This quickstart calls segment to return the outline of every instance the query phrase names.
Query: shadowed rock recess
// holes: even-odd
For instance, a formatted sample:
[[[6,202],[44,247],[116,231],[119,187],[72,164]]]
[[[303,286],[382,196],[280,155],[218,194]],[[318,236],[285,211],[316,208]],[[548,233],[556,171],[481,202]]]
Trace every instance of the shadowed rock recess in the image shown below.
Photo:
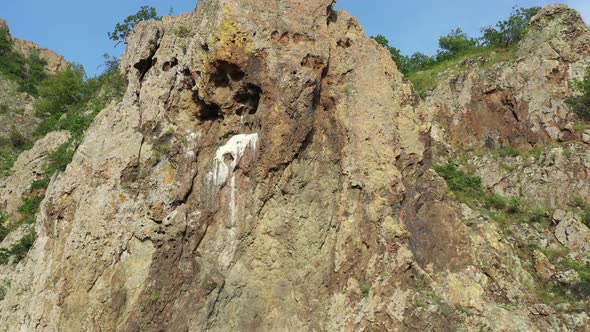
[[[457,111],[491,113],[498,126],[530,126],[524,136],[505,134],[520,145],[557,138],[561,126],[537,117],[522,124],[519,110],[535,103],[511,101],[521,95],[503,87],[468,90],[481,98],[470,98],[474,108],[424,104],[399,72],[388,51],[366,36],[354,17],[333,9],[334,0],[201,0],[193,13],[137,24],[120,63],[129,83],[123,101],[100,112],[65,171],[52,179],[36,221],[37,239],[27,258],[17,265],[1,268],[0,275],[11,282],[0,304],[0,331],[424,331],[479,330],[488,331],[583,330],[590,320],[582,304],[558,307],[541,302],[535,292],[540,282],[511,237],[482,212],[451,200],[444,180],[431,169],[434,151],[453,152],[447,133],[468,140],[485,140],[486,130],[450,120]],[[516,116],[497,115],[485,105],[501,103]],[[564,242],[584,243],[584,234],[563,231]],[[568,70],[558,65],[550,78],[559,87]],[[573,51],[572,62],[588,55],[588,42]],[[555,217],[577,227],[586,227],[566,212]]]

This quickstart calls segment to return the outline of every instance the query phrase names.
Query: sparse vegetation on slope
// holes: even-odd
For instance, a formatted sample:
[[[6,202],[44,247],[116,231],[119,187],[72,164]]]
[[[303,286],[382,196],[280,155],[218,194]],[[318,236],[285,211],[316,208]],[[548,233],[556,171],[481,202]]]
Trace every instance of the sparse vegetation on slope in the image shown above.
[[[573,89],[578,93],[574,96],[566,100],[567,103],[573,111],[577,114],[579,118],[583,120],[590,121],[590,66],[587,66],[584,78],[580,80],[572,80],[571,84]]]
[[[13,50],[13,42],[7,30],[0,28],[0,73],[6,77],[18,83],[20,92],[25,92],[36,97],[38,91],[38,87],[47,77],[44,67],[46,63],[39,55],[34,53],[28,58]]]
[[[511,223],[537,223],[542,222],[545,218],[545,209],[537,206],[531,206],[524,203],[518,196],[506,197],[494,192],[489,192],[485,189],[479,176],[469,174],[459,169],[453,160],[449,160],[446,164],[434,166],[435,171],[446,181],[452,198],[467,205],[471,208],[479,211],[502,224]]]
[[[495,27],[485,27],[481,29],[482,34],[479,38],[470,37],[458,27],[447,35],[439,38],[439,49],[436,55],[430,56],[417,52],[409,56],[402,55],[400,50],[389,45],[387,38],[381,35],[372,37],[379,43],[388,49],[396,62],[400,71],[408,76],[421,96],[436,86],[440,74],[449,69],[458,66],[467,59],[474,58],[481,58],[483,65],[488,65],[511,58],[514,53],[514,47],[525,35],[531,18],[538,13],[541,7],[523,8],[515,7],[507,20],[499,21]]]

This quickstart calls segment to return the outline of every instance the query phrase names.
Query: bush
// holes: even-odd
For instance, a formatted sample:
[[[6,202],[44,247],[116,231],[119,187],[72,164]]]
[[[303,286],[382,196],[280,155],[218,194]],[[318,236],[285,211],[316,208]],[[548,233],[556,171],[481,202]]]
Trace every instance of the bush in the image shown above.
[[[136,14],[128,16],[122,23],[117,23],[113,31],[113,32],[108,33],[108,37],[112,40],[117,42],[115,46],[122,42],[123,43],[127,44],[128,38],[136,24],[142,21],[149,20],[160,20],[161,18],[154,7],[142,6]]]
[[[572,80],[571,84],[573,89],[576,91],[577,95],[574,96],[567,99],[566,102],[571,109],[577,114],[579,118],[586,121],[590,120],[590,65],[586,69],[585,74],[582,80]]]
[[[87,101],[90,92],[85,82],[85,73],[83,67],[78,65],[74,65],[69,68],[56,74],[44,83],[39,89],[39,94],[40,98],[34,107],[38,115],[42,116],[53,115],[60,115],[66,113],[71,107],[78,106]]]
[[[23,198],[21,206],[19,206],[18,210],[23,216],[22,220],[18,223],[33,224],[35,221],[36,214],[38,211],[41,203],[44,197],[33,196]]]
[[[486,207],[491,208],[497,210],[502,210],[506,209],[508,204],[503,196],[497,193],[491,193],[493,194],[485,195],[484,200]]]
[[[38,54],[34,53],[28,58],[13,50],[13,43],[6,29],[0,29],[0,73],[19,84],[19,91],[35,96],[37,95],[37,88],[47,77],[45,70],[46,61],[40,58]]]
[[[516,148],[512,146],[507,146],[509,147],[504,147],[497,150],[497,155],[500,157],[511,157],[513,158],[519,156],[521,153]]]
[[[513,11],[507,20],[499,21],[496,25],[496,27],[486,27],[481,30],[482,34],[481,38],[482,44],[490,46],[494,48],[508,48],[519,42],[525,35],[529,25],[530,20],[541,10],[541,7],[521,8],[513,7]]]
[[[462,194],[473,197],[480,197],[484,194],[484,190],[481,178],[477,176],[469,175],[458,169],[452,161],[450,161],[445,165],[434,166],[435,171],[447,182],[449,188],[452,192]]]
[[[34,244],[36,237],[36,233],[32,227],[27,234],[17,243],[9,249],[0,249],[0,265],[5,265],[9,262],[11,257],[14,257],[14,263],[17,263],[24,259]]]
[[[477,39],[471,38],[459,28],[457,28],[449,33],[447,36],[440,37],[439,42],[439,51],[436,57],[436,61],[439,62],[455,58],[460,55],[465,54],[475,49],[478,45]]]
[[[0,243],[5,239],[8,234],[9,234],[10,230],[7,224],[8,220],[8,216],[6,212],[1,210],[0,211]]]

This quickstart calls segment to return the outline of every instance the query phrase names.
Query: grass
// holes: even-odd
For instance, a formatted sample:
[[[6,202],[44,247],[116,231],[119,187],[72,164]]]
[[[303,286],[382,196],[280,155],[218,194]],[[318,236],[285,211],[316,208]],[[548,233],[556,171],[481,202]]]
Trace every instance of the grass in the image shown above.
[[[0,210],[0,242],[2,242],[10,232],[10,230],[7,223],[8,221],[8,214],[4,211]]]
[[[521,155],[521,152],[514,147],[513,146],[509,146],[507,147],[503,147],[496,150],[495,150],[493,155],[496,157],[507,158],[507,157],[511,157],[513,158]]]
[[[8,137],[0,138],[0,177],[9,175],[11,172],[11,170],[18,157],[22,152],[28,149],[32,146],[32,142],[21,133],[16,128],[12,128],[10,135]]]
[[[506,197],[498,193],[493,193],[487,192],[482,183],[482,179],[478,176],[464,172],[458,168],[453,160],[449,160],[446,164],[434,166],[435,171],[445,180],[449,188],[451,198],[466,204],[472,209],[477,210],[504,226],[507,222],[520,223],[539,223],[545,221],[546,210],[540,207],[527,205],[518,197]]]
[[[150,296],[150,300],[155,303],[160,302],[160,294],[157,292],[153,292]]]
[[[480,62],[481,67],[485,70],[489,70],[494,64],[514,58],[515,54],[515,50],[511,49],[499,49],[480,47],[455,58],[437,63],[430,68],[418,72],[408,73],[407,77],[412,83],[414,87],[421,97],[425,97],[428,93],[436,88],[441,78],[445,75],[452,75],[457,72],[449,70],[455,68],[461,70],[468,66],[465,60],[482,58]]]
[[[20,262],[21,260],[25,258],[28,252],[35,242],[36,236],[35,230],[32,227],[27,234],[17,243],[9,249],[0,249],[0,265],[5,265],[9,263],[12,256],[13,258],[13,262],[16,263]]]
[[[368,298],[369,297],[371,288],[370,287],[368,284],[362,284],[361,287],[361,293],[362,293],[364,298]]]
[[[581,220],[586,226],[590,228],[590,204],[586,202],[583,198],[579,197],[576,197],[570,204],[571,207],[575,208],[579,208],[581,211]]]

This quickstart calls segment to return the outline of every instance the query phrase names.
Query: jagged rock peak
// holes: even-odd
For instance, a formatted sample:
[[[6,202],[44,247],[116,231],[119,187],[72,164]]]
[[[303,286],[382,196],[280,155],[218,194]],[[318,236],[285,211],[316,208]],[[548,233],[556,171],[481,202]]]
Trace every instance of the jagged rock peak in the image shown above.
[[[8,32],[9,36],[14,43],[14,50],[28,57],[32,54],[36,53],[47,62],[45,68],[49,74],[54,74],[69,67],[70,63],[62,56],[51,50],[39,46],[33,42],[20,39],[10,35],[10,30],[6,21],[0,18],[0,28]]]

